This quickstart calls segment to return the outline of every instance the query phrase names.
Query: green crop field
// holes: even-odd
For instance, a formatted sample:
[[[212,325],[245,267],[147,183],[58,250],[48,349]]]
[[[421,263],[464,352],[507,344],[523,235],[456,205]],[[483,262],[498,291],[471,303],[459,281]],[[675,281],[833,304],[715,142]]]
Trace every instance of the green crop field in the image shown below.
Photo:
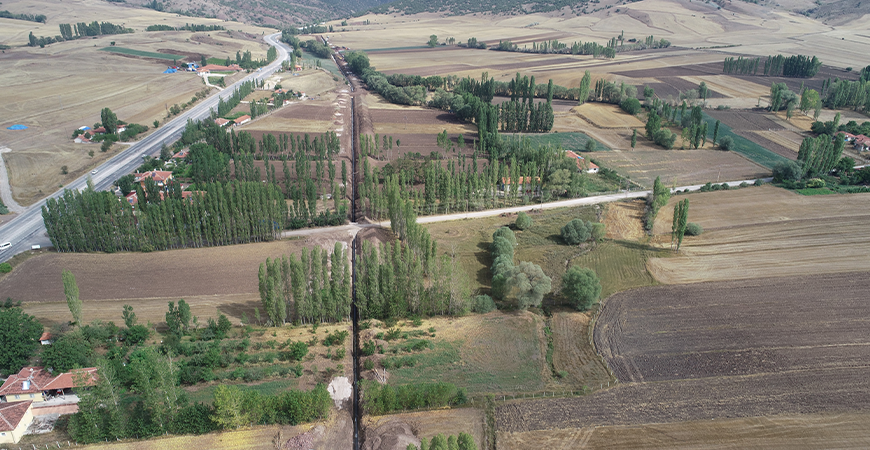
[[[124,54],[128,55],[145,57],[150,58],[166,60],[180,60],[185,58],[184,56],[171,54],[152,52],[119,47],[106,47],[99,50],[102,51]]]
[[[730,127],[724,123],[720,123],[718,139],[728,135],[734,139],[734,145],[731,151],[738,153],[756,163],[769,169],[773,169],[777,163],[790,161],[790,160],[767,149],[745,138],[734,133]],[[708,139],[712,139],[716,121],[717,120],[704,113],[703,120],[708,123]]]
[[[546,145],[561,146],[564,150],[585,151],[587,142],[591,140],[595,142],[595,147],[594,151],[608,151],[611,149],[581,132],[563,132],[561,133],[527,134],[515,134],[510,136],[517,137],[524,137],[528,139],[533,146]]]

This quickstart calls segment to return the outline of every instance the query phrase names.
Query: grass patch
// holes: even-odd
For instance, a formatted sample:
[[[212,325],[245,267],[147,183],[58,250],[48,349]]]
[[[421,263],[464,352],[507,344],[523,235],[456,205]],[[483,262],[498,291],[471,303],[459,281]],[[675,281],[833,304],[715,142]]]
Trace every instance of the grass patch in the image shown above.
[[[734,141],[734,145],[731,151],[735,152],[760,165],[769,169],[773,169],[777,163],[790,161],[790,160],[767,149],[758,144],[747,139],[733,132],[731,128],[723,122],[720,122],[719,133],[717,139],[720,139],[725,136],[730,136]],[[703,120],[708,123],[708,139],[712,139],[716,120],[704,112]]]
[[[509,136],[518,138],[523,137],[528,138],[533,147],[543,145],[561,146],[564,150],[581,151],[586,151],[586,146],[588,141],[593,141],[595,145],[594,151],[610,151],[611,149],[601,143],[581,132],[557,132],[559,133],[527,134],[514,134]]]
[[[330,58],[327,59],[319,58],[307,52],[303,51],[303,55],[301,59],[302,60],[313,66],[316,66],[317,62],[320,61],[320,66],[339,78],[343,78],[343,76],[338,68],[332,59]]]
[[[541,376],[544,360],[540,350],[537,327],[541,319],[530,313],[524,312],[482,316],[476,315],[465,317],[443,328],[439,327],[439,336],[463,336],[462,340],[446,337],[435,341],[430,349],[408,356],[414,359],[413,365],[390,370],[390,383],[398,385],[440,382],[448,382],[467,389],[469,394],[529,391],[537,391],[543,388]]]
[[[826,187],[822,188],[807,188],[794,190],[799,194],[807,196],[836,194],[836,192]]]
[[[119,47],[106,47],[99,50],[102,51],[124,54],[128,55],[145,57],[150,58],[168,60],[180,60],[185,58],[183,55],[178,55],[154,52],[145,51]]]
[[[256,391],[263,395],[274,395],[292,388],[296,388],[298,384],[297,379],[280,379],[252,385],[242,384],[237,385],[244,391]],[[202,387],[194,391],[187,391],[188,399],[192,402],[200,402],[208,404],[212,403],[215,390],[219,384],[214,384]],[[228,383],[221,382],[223,385]]]

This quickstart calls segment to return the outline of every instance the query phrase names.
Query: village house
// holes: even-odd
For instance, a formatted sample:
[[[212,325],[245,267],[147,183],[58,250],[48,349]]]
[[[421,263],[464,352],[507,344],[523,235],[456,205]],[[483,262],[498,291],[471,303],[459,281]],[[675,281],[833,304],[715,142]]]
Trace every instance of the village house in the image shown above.
[[[41,345],[51,345],[53,341],[52,336],[50,332],[44,332],[39,339]]]
[[[62,396],[73,393],[73,388],[80,387],[79,383],[84,376],[84,386],[94,385],[96,368],[79,369],[55,375],[43,367],[23,367],[19,373],[10,375],[0,388],[0,401],[5,402],[27,400],[37,403],[43,402],[56,396]]]
[[[230,123],[230,121],[226,119],[222,118],[218,118],[216,119],[215,119],[214,123],[220,127],[223,127]]]
[[[244,115],[242,116],[237,118],[233,121],[236,127],[237,126],[242,125],[247,123],[251,121],[251,117],[248,115]]]
[[[574,159],[576,163],[578,170],[586,172],[591,174],[598,173],[600,167],[590,161],[586,161],[585,158],[579,155],[574,152],[569,150],[565,152],[565,156]]]
[[[189,152],[189,148],[186,148],[176,153],[172,156],[172,159],[184,159],[188,156]]]
[[[151,179],[161,188],[165,187],[169,180],[173,178],[172,172],[168,171],[162,171],[157,170],[153,171],[149,171],[144,173],[133,173],[135,183],[139,183],[144,189],[146,179]]]
[[[33,419],[32,402],[31,400],[12,402],[0,403],[0,444],[5,444],[10,443],[14,444],[18,442],[32,422]]]

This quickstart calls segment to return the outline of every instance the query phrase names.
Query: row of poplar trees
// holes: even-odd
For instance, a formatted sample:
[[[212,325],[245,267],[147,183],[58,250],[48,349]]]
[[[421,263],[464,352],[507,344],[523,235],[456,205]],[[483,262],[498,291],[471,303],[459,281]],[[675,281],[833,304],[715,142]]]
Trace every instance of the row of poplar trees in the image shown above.
[[[112,192],[97,192],[91,186],[81,192],[67,189],[59,199],[50,198],[42,208],[42,214],[48,235],[58,252],[85,252],[148,251],[257,242],[276,239],[283,229],[287,214],[287,206],[279,189],[273,184],[234,181],[226,183],[213,183],[202,186],[189,198],[183,199],[177,183],[162,193],[152,194],[146,202],[144,194],[136,212],[128,202],[119,200]]]
[[[293,255],[267,260],[259,267],[259,293],[264,310],[273,326],[281,325],[287,322],[302,323],[335,322],[350,318],[351,307],[351,276],[348,255],[341,242],[336,242],[332,253],[315,246],[310,250],[303,248],[299,260]]]

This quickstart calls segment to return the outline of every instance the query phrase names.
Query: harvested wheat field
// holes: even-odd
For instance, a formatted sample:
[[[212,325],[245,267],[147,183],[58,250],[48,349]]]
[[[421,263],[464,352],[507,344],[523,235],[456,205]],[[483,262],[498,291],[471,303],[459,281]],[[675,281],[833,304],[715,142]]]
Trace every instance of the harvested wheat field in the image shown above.
[[[608,370],[589,342],[591,335],[589,314],[574,312],[558,312],[553,314],[549,325],[552,332],[554,348],[553,357],[553,367],[557,373],[561,373],[565,376],[559,380],[549,383],[547,387],[556,390],[564,389],[567,385],[579,390],[582,386],[592,386],[612,381]]]
[[[645,124],[635,117],[622,111],[617,105],[587,102],[572,109],[579,116],[599,128],[643,128]]]
[[[767,186],[763,187],[688,195],[690,202],[689,221],[699,223],[706,231],[701,236],[685,238],[678,257],[653,258],[648,261],[648,268],[655,278],[664,283],[680,283],[824,273],[850,272],[866,270],[867,256],[870,252],[870,231],[867,227],[870,216],[860,213],[870,207],[870,194],[803,196],[786,190]],[[655,235],[664,235],[670,233],[673,203],[685,197],[677,196],[663,208],[654,228]]]
[[[659,150],[646,150],[596,153],[594,159],[606,167],[615,170],[624,176],[629,176],[632,181],[644,186],[651,187],[655,178],[660,176],[666,185],[680,186],[739,180],[752,180],[769,176],[770,171],[732,152],[702,149],[690,150]]]
[[[870,414],[862,413],[827,414],[813,414],[705,420],[632,426],[609,426],[508,433],[503,431],[498,434],[499,448],[511,450],[538,450],[542,449],[569,450],[580,448],[624,450],[643,449],[688,449],[701,450],[744,449],[750,448],[783,450],[829,448],[862,449],[870,446],[869,430]]]
[[[607,232],[606,239],[629,240],[640,240],[644,238],[646,234],[643,228],[642,221],[645,208],[645,200],[632,200],[634,201],[615,202],[607,204],[603,221],[602,222],[606,227]]]
[[[61,276],[62,269],[69,269],[75,274],[83,303],[83,317],[88,322],[95,320],[110,320],[121,323],[122,304],[132,304],[142,322],[150,320],[156,323],[163,321],[167,302],[183,298],[190,303],[193,312],[203,320],[220,312],[237,319],[245,312],[250,318],[259,301],[257,274],[259,265],[267,258],[296,253],[303,247],[319,245],[331,251],[335,240],[349,241],[350,236],[337,234],[333,236],[319,235],[315,238],[279,241],[264,243],[146,253],[86,254],[45,253],[31,258],[18,265],[14,271],[0,279],[0,290],[4,296],[24,302],[24,310],[47,322],[64,321],[71,319],[64,297]]]

